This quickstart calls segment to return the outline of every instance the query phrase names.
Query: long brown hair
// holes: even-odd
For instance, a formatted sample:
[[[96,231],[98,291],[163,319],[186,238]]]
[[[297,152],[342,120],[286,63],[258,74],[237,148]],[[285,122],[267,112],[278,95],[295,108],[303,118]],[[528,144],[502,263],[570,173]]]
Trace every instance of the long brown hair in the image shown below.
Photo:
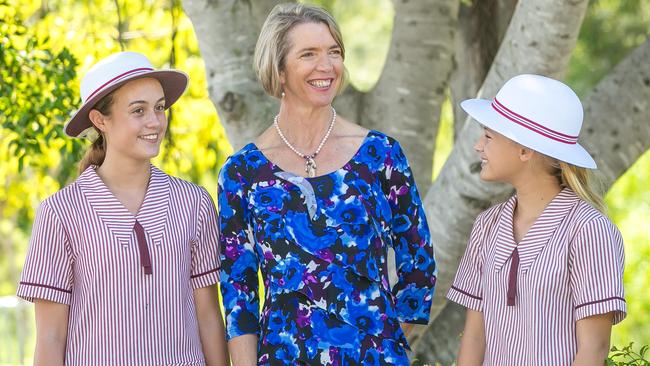
[[[100,166],[104,161],[106,153],[106,143],[103,134],[97,128],[93,126],[98,134],[99,136],[86,151],[79,164],[79,174],[86,170],[89,166],[94,165]],[[114,91],[105,96],[92,107],[97,110],[102,114],[106,116],[110,115],[112,106],[114,101]]]

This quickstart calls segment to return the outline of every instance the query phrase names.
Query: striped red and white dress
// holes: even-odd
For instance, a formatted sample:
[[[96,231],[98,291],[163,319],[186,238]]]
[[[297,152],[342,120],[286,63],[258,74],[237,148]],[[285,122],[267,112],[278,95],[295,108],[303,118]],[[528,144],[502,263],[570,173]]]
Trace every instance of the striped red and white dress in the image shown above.
[[[214,285],[218,280],[220,264],[215,206],[206,190],[191,183],[169,176],[152,166],[149,185],[139,212],[135,217],[123,206],[104,184],[92,166],[86,169],[77,180],[44,201],[38,209],[27,256],[17,294],[26,300],[43,299],[70,305],[65,365],[204,365],[193,295],[193,289]]]
[[[447,297],[460,305],[483,313],[486,333],[486,351],[483,365],[552,365],[556,366],[571,365],[577,351],[576,322],[589,316],[614,312],[614,325],[624,319],[626,312],[623,284],[624,250],[621,234],[608,218],[580,198],[571,190],[565,188],[549,204],[518,245],[513,238],[513,214],[516,203],[516,196],[483,212],[477,219],[472,230],[466,251]]]

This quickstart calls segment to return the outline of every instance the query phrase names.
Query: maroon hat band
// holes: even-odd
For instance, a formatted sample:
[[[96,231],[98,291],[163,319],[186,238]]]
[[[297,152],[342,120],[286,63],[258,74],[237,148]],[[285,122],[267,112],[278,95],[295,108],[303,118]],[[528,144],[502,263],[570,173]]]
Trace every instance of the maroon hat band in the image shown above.
[[[103,89],[108,85],[114,82],[116,82],[134,73],[141,72],[152,71],[155,69],[151,68],[137,68],[125,72],[111,79],[93,91],[86,99],[86,101],[89,100],[96,94]]]
[[[514,112],[503,105],[495,98],[491,104],[493,109],[507,119],[521,126],[546,137],[565,144],[576,144],[578,140],[578,136],[567,135],[551,129],[524,117]]]

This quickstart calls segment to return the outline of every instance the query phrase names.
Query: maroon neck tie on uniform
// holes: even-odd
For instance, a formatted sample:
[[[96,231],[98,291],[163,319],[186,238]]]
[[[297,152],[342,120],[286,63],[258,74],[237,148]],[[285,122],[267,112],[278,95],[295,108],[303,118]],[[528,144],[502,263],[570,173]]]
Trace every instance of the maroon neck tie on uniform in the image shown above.
[[[507,299],[507,306],[514,306],[515,304],[516,293],[517,285],[517,276],[519,264],[519,257],[518,250],[519,249],[515,248],[512,254],[512,258],[511,265],[508,278]]]
[[[139,253],[140,257],[140,261],[146,275],[152,274],[152,265],[149,251],[147,246],[145,234],[144,230],[140,223],[136,221],[134,226],[134,230],[136,234]]]

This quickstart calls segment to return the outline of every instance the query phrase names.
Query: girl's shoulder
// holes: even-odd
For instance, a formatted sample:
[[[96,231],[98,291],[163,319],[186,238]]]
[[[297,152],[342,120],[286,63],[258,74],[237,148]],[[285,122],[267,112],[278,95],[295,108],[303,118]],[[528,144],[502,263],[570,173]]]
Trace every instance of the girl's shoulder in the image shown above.
[[[514,199],[514,195],[507,200],[493,205],[479,214],[475,220],[475,225],[479,225],[484,227],[492,223],[496,222],[503,212],[507,205],[513,204]]]
[[[181,178],[174,176],[168,174],[162,171],[155,167],[153,167],[152,171],[156,175],[163,180],[167,180],[169,183],[169,188],[176,196],[188,198],[202,198],[209,195],[205,188],[197,184]]]
[[[49,196],[41,202],[41,206],[48,206],[52,208],[61,206],[62,205],[68,205],[76,203],[74,202],[84,201],[85,198],[82,187],[85,180],[84,174],[88,173],[84,172],[72,182],[66,185],[65,186]]]
[[[588,230],[601,233],[603,235],[612,236],[621,236],[619,229],[607,215],[607,214],[600,211],[586,201],[578,199],[577,207],[569,219],[573,233],[577,234],[588,228]]]

